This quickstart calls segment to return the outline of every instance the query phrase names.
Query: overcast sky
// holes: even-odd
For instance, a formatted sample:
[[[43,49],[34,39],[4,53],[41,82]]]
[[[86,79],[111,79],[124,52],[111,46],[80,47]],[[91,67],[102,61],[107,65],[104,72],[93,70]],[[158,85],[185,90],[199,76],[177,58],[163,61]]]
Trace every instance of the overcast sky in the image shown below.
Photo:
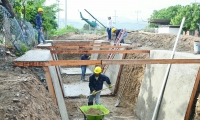
[[[150,17],[150,16],[153,12],[153,10],[157,10],[171,6],[178,5],[176,4],[185,5],[196,2],[200,2],[200,0],[66,0],[67,2],[67,19],[79,21],[81,22],[79,11],[81,11],[84,17],[92,20],[92,16],[91,18],[88,13],[86,13],[84,9],[88,10],[93,16],[100,20],[105,20],[104,22],[106,21],[108,16],[111,16],[113,21],[115,21],[115,12],[116,14],[116,21],[124,22],[131,21],[136,21],[138,17],[138,20],[145,20]],[[64,10],[59,13],[59,15],[60,19],[65,17],[65,0],[60,0],[59,5],[60,8]],[[47,1],[47,5],[54,3],[58,0],[45,0]]]

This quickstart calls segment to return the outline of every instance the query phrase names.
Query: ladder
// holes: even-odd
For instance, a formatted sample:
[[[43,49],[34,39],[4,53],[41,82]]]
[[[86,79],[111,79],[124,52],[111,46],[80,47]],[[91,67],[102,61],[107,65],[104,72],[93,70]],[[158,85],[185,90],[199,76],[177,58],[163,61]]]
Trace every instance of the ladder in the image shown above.
[[[114,46],[120,46],[120,42],[122,39],[122,38],[126,31],[125,29],[121,29],[119,34],[116,39],[114,43]],[[109,53],[107,57],[108,60],[109,58],[109,60],[114,58],[115,54]],[[102,67],[103,69],[102,73],[105,74],[106,70],[108,69],[109,65],[105,65]],[[119,50],[119,48],[111,48],[111,50]]]

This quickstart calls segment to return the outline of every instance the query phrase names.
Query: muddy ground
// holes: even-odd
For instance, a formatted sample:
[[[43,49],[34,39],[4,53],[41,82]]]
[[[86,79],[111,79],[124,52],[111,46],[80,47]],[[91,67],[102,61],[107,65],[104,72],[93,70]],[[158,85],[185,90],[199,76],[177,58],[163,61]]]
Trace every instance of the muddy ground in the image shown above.
[[[39,120],[43,119],[50,120],[61,120],[58,108],[53,102],[53,100],[48,91],[38,77],[33,72],[29,67],[23,68],[13,67],[13,60],[17,57],[11,57],[10,55],[6,55],[5,58],[2,58],[0,64],[0,118],[3,120],[11,120],[9,119],[18,120]],[[106,120],[133,120],[137,118],[134,115],[134,108],[137,101],[137,97],[139,93],[141,82],[143,78],[143,74],[145,69],[145,65],[124,65],[122,68],[122,73],[120,77],[120,81],[118,93],[115,97],[101,97],[101,103],[109,109],[111,113],[107,115]],[[128,34],[127,38],[125,39],[125,43],[132,43],[133,46],[138,46],[143,49],[155,49],[172,50],[177,35],[167,34],[141,33],[133,32]],[[65,100],[70,119],[70,120],[77,119],[83,119],[83,115],[80,111],[77,106],[87,105],[87,98],[68,99],[66,98]],[[200,40],[198,37],[186,36],[181,36],[179,42],[178,41],[177,51],[193,53],[193,42],[196,40]],[[69,38],[74,39],[88,39],[97,38],[107,40],[107,35],[100,36],[94,35],[86,35],[76,34],[70,33],[70,34],[61,36],[54,39],[65,39]],[[193,108],[191,119],[200,120],[199,91],[196,96]],[[131,54],[126,56],[126,59],[145,59],[149,57],[144,54]],[[125,82],[129,83],[125,88],[121,103],[119,107],[114,106],[117,100],[117,98],[122,91]],[[63,82],[66,83],[71,79],[75,79],[79,80],[80,76],[63,76]],[[79,59],[80,55],[75,56],[65,56],[65,59]],[[101,60],[107,56],[100,56]],[[132,70],[133,68],[133,72],[129,72]]]

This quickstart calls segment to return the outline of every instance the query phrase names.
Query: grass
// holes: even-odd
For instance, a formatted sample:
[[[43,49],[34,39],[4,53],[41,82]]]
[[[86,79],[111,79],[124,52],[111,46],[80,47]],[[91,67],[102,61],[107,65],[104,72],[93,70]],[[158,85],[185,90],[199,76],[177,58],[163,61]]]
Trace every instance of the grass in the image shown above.
[[[50,33],[50,37],[53,36],[58,36],[71,32],[77,32],[78,30],[78,29],[70,25],[66,25],[68,26],[57,30],[55,29],[51,30]]]

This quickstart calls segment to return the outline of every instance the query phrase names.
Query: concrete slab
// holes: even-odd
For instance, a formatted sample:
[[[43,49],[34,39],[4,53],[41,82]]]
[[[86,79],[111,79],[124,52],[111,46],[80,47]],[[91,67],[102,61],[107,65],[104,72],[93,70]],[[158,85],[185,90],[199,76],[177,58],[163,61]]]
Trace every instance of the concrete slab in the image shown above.
[[[23,55],[20,57],[14,60],[17,61],[49,61],[47,60],[52,59],[51,56],[48,55],[51,55],[49,50],[38,49],[36,50],[32,50],[28,51]]]
[[[165,89],[165,90],[159,111],[158,115],[157,120],[183,120],[186,112],[187,108],[194,84],[198,70],[199,66],[198,64],[172,64]],[[138,98],[138,102],[136,104],[135,112],[138,118],[142,120],[148,120],[152,119],[153,114],[154,110],[157,100],[164,78],[167,68],[168,65],[162,64],[147,64],[146,68],[140,91]],[[150,58],[153,59],[165,59],[170,58],[172,52],[171,51],[161,50],[151,50],[150,53]],[[174,58],[177,59],[185,58],[186,59],[200,59],[200,56],[192,54],[176,52]]]
[[[89,86],[89,82],[75,82],[77,83],[64,84],[64,93],[65,97],[78,97],[80,95],[88,96],[90,93]],[[109,89],[107,89],[103,91],[102,90],[101,95],[107,95],[111,93],[111,90]],[[108,88],[104,85],[103,84],[103,89],[106,88]]]
[[[61,68],[61,74],[69,74],[67,75],[71,74],[74,75],[78,74],[82,74],[81,68]],[[93,73],[88,67],[86,70],[86,74],[92,74]]]

